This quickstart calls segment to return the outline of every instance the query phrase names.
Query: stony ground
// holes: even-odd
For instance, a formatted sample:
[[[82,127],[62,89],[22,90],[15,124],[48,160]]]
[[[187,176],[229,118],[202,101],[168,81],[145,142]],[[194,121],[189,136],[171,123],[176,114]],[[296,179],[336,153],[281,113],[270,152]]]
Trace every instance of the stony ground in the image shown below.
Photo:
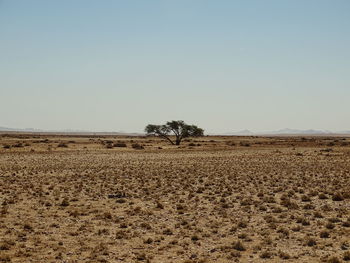
[[[180,148],[169,146],[157,139],[108,137],[107,138],[21,135],[1,135],[0,141],[0,262],[227,262],[350,262],[350,138],[309,138],[207,137],[185,141]]]

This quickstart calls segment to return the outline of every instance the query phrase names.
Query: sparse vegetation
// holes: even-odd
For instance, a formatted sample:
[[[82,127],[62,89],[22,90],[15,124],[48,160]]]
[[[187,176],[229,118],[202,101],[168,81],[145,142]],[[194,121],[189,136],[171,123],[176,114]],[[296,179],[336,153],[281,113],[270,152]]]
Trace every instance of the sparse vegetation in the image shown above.
[[[138,143],[133,143],[132,146],[133,149],[141,150],[145,148],[140,144]]]
[[[294,138],[214,137],[188,138],[182,147],[172,147],[160,138],[140,137],[63,137],[59,136],[27,138],[15,137],[0,137],[0,145],[9,147],[0,147],[0,262],[59,262],[63,261],[84,262],[251,262],[350,262],[348,234],[350,226],[349,195],[350,145],[339,147],[339,142],[329,151],[321,151],[329,141],[325,138]],[[61,143],[66,143],[70,147],[56,147]],[[23,147],[12,147],[20,142]]]
[[[345,253],[344,251],[343,260],[348,261],[350,261],[350,251],[346,251]]]
[[[116,147],[120,147],[124,148],[127,147],[127,144],[123,142],[116,142],[118,143],[114,143],[113,146]]]
[[[69,145],[63,142],[60,143],[56,146],[62,148],[67,148],[68,146]]]

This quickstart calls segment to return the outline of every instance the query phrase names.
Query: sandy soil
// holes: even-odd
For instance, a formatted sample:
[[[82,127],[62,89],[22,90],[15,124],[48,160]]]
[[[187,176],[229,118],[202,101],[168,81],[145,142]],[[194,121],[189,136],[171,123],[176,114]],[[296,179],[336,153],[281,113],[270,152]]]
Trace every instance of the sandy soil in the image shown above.
[[[156,138],[128,137],[82,137],[26,134],[22,135],[0,135],[0,262],[199,262],[350,262],[350,138],[296,137],[206,137],[187,140],[179,147],[168,145]]]

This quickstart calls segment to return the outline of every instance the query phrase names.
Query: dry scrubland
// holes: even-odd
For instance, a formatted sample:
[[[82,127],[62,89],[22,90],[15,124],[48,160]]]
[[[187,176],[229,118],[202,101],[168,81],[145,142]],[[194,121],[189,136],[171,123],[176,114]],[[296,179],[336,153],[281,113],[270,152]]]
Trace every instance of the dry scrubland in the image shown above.
[[[350,138],[316,138],[210,137],[197,138],[185,141],[181,147],[171,146],[155,138],[107,137],[40,136],[39,135],[0,135],[0,262],[345,262],[350,260]]]

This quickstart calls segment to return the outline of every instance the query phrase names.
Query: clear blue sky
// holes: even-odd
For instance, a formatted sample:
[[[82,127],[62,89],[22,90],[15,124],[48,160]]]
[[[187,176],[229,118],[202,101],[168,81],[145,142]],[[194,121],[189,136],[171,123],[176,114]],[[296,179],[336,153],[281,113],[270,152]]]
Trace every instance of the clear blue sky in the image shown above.
[[[168,120],[179,119],[202,126],[207,132],[224,132],[245,129],[263,131],[283,128],[345,130],[350,130],[350,0],[243,0],[239,1],[211,0],[108,1],[68,0],[51,1],[43,0],[0,0],[0,126],[22,128],[31,127],[45,129],[79,129],[97,131],[118,131],[141,132],[147,123],[162,123]]]

